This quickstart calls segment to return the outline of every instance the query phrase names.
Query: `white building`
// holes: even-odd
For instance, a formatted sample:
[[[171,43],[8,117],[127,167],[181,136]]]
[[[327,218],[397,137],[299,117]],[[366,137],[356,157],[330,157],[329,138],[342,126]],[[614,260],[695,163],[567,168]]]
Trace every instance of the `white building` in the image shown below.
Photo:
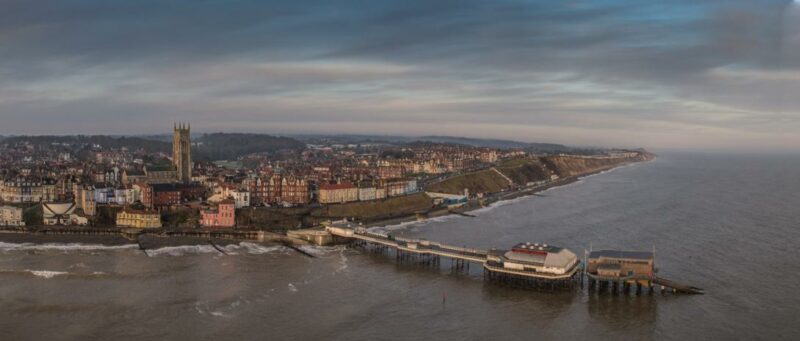
[[[23,212],[22,208],[20,208],[9,206],[0,206],[0,225],[5,226],[24,226],[25,224],[23,218]]]
[[[376,188],[374,187],[365,187],[363,188],[359,188],[358,191],[358,200],[361,201],[377,200],[376,192]]]
[[[248,207],[250,204],[250,192],[245,190],[239,189],[234,190],[230,191],[230,195],[233,199],[235,204],[235,208],[240,209],[238,208]]]

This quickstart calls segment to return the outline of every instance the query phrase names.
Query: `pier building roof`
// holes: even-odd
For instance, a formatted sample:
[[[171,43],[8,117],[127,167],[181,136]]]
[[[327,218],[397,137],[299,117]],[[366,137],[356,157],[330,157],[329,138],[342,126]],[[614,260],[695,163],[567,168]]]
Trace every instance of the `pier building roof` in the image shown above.
[[[589,259],[608,258],[624,259],[637,260],[651,260],[654,258],[654,254],[652,252],[630,251],[608,250],[600,250],[598,251],[592,251],[589,255]]]
[[[545,244],[531,243],[520,243],[513,247],[511,251],[505,252],[504,257],[510,261],[526,263],[541,266],[552,268],[568,268],[577,261],[577,256],[569,250],[563,248]]]

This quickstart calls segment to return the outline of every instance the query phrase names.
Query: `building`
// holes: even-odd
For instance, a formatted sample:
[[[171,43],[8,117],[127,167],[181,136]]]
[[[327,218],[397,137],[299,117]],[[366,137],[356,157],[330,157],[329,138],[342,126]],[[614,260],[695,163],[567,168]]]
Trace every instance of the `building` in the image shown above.
[[[306,180],[300,177],[288,176],[284,177],[278,174],[274,174],[268,177],[253,177],[246,179],[243,184],[250,193],[250,201],[253,206],[279,204],[303,205],[307,204],[310,200],[309,186]]]
[[[116,193],[115,188],[107,184],[97,184],[94,193],[94,199],[95,203],[100,204],[109,204],[116,203],[116,199],[115,195]]]
[[[146,192],[149,194],[150,198],[145,199],[143,195],[143,202],[146,207],[155,208],[161,208],[181,204],[181,189],[175,184],[153,184],[150,191]],[[148,203],[144,203],[146,199]],[[143,191],[144,195],[146,191]]]
[[[379,178],[386,179],[392,179],[401,178],[403,175],[403,167],[399,166],[379,166],[377,169],[377,174]]]
[[[152,185],[145,183],[140,183],[135,185],[139,187],[140,191],[140,199],[142,204],[147,208],[154,208],[153,201],[153,189]]]
[[[650,252],[621,251],[613,250],[591,251],[587,260],[587,272],[590,277],[602,279],[623,280],[648,279],[654,276],[654,253]]]
[[[45,225],[84,226],[88,224],[88,219],[84,217],[80,216],[75,213],[77,206],[73,203],[42,203],[43,215],[43,221]]]
[[[323,184],[319,186],[319,203],[325,204],[338,203],[342,203],[358,201],[358,188],[350,183],[342,183],[338,184]]]
[[[173,165],[149,165],[144,167],[145,179],[146,183],[154,184],[173,183],[177,181],[177,173]]]
[[[230,191],[230,195],[233,199],[235,204],[235,208],[249,207],[250,203],[250,194],[247,190],[235,189]]]
[[[499,269],[512,272],[523,274],[527,273],[537,277],[550,277],[571,276],[576,272],[579,266],[579,260],[576,255],[567,249],[544,244],[521,243],[516,245],[509,251],[491,250],[487,257],[488,261],[487,266],[490,270]]]
[[[174,125],[173,148],[173,163],[176,169],[178,182],[185,183],[190,183],[192,176],[191,146],[190,125],[181,125]]]
[[[147,177],[146,173],[142,170],[127,169],[122,172],[122,180],[123,184],[128,185],[132,185],[139,182],[146,181]]]
[[[33,179],[17,179],[5,181],[0,192],[0,199],[5,202],[12,203],[25,203],[52,202],[57,199],[56,181],[51,179],[31,180]]]
[[[307,205],[310,199],[308,185],[305,179],[293,177],[283,177],[281,181],[281,195],[280,200],[281,202],[293,205]]]
[[[93,186],[85,186],[77,185],[73,186],[73,190],[74,200],[77,208],[82,209],[85,215],[90,216],[94,216],[96,211],[95,190]]]
[[[207,227],[235,227],[235,202],[231,199],[227,199],[220,202],[215,209],[202,210],[200,224]]]
[[[116,220],[116,225],[121,227],[144,228],[161,228],[161,218],[158,212],[150,210],[134,210],[127,207],[117,213]]]
[[[390,182],[386,183],[385,187],[387,194],[388,197],[400,196],[406,194],[406,183],[401,181],[393,181],[395,182]]]
[[[376,200],[377,198],[376,193],[376,189],[373,185],[369,187],[362,187],[358,188],[358,200],[361,201],[365,201]]]
[[[25,224],[23,217],[23,210],[24,209],[10,206],[0,206],[0,225],[5,226],[24,226]]]

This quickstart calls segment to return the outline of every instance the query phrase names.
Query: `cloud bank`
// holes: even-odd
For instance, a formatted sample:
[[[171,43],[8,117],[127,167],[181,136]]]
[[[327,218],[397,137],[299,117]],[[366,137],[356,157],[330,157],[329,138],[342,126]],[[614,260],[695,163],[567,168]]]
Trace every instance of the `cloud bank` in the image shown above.
[[[696,0],[452,1],[98,1],[7,1],[0,1],[0,134],[57,134],[86,133],[119,134],[168,132],[173,121],[190,121],[196,130],[284,133],[356,133],[418,135],[435,134],[501,138],[599,146],[642,146],[652,148],[747,150],[795,150],[800,144],[800,6],[784,0]]]

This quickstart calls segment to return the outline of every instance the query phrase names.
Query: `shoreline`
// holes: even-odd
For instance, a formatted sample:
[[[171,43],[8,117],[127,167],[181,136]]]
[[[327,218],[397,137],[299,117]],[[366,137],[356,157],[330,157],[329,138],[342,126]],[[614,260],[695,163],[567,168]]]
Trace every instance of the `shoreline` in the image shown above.
[[[498,203],[535,195],[553,188],[562,187],[579,181],[588,177],[607,172],[615,169],[640,163],[653,161],[655,158],[649,160],[629,162],[597,170],[583,174],[564,178],[554,181],[529,187],[491,194],[488,198],[483,198],[484,202],[482,203],[478,200],[468,202],[466,205],[453,209],[443,208],[429,211],[424,219],[420,219],[415,215],[375,221],[363,225],[369,228],[376,228],[407,224],[411,224],[415,222],[421,222],[435,218],[451,216],[462,216],[471,217],[467,213],[490,207],[494,204]]]
[[[69,226],[64,227],[42,226],[26,227],[0,226],[0,243],[27,244],[76,244],[110,246],[110,247],[136,245],[142,250],[146,250],[165,247],[201,245],[224,246],[249,242],[272,246],[281,245],[308,245],[308,241],[269,231],[243,229],[221,230],[141,230],[113,227],[102,228]],[[553,188],[569,185],[588,177],[633,164],[652,161],[650,160],[628,162],[579,175],[564,178],[542,184],[495,193],[479,199],[472,199],[463,206],[454,208],[441,207],[417,214],[365,222],[364,227],[377,228],[409,224],[440,217],[455,216],[475,217],[467,213],[490,207],[497,203],[535,195]],[[310,227],[311,231],[320,227]]]

